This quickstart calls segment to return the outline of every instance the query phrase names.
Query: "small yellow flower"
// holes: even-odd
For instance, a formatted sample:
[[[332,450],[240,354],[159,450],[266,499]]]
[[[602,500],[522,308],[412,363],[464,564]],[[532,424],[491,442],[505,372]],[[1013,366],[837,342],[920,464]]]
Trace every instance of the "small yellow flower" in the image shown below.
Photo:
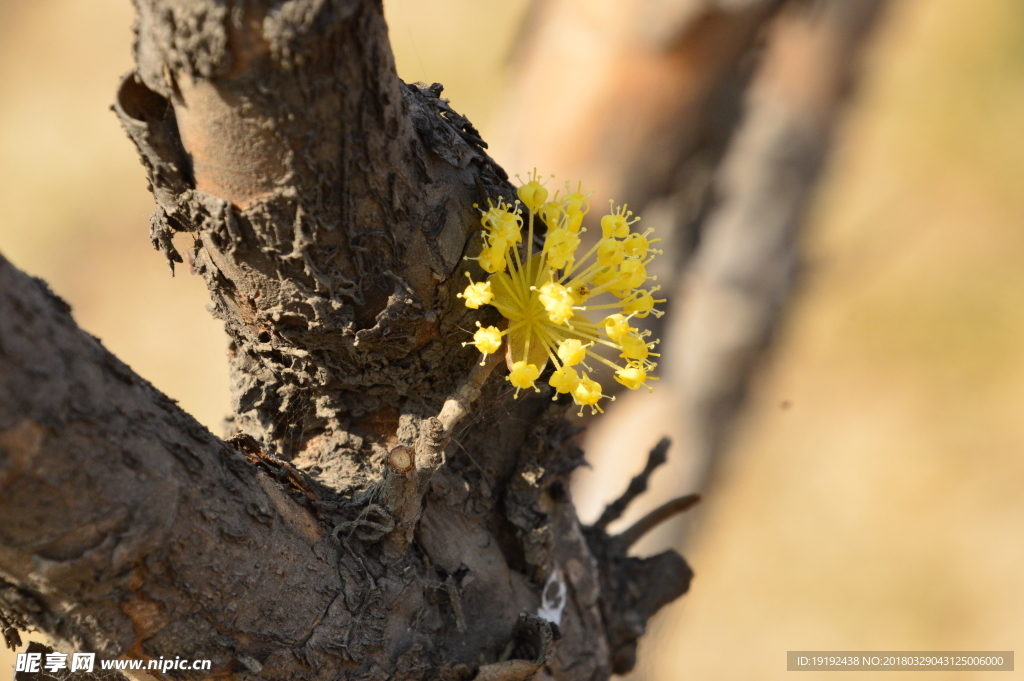
[[[557,349],[557,356],[565,365],[570,367],[581,363],[586,357],[587,349],[593,345],[593,343],[583,344],[581,340],[574,338],[568,338],[560,342]]]
[[[472,344],[483,354],[483,360],[481,366],[486,365],[486,357],[499,351],[502,346],[502,333],[498,328],[493,326],[483,327],[479,322],[475,322],[478,329],[474,334],[472,342],[462,342],[463,347]]]
[[[608,316],[603,322],[605,334],[615,343],[619,343],[623,337],[633,331],[628,322],[626,317],[621,314],[616,313]]]
[[[649,344],[635,331],[622,337],[618,346],[623,350],[620,356],[630,360],[643,362],[651,353],[649,352],[654,343]]]
[[[554,387],[557,393],[572,393],[576,388],[580,382],[581,378],[575,369],[570,366],[566,365],[553,372],[552,376],[549,380],[549,384]]]
[[[507,265],[504,250],[504,243],[501,250],[490,246],[484,248],[478,258],[481,268],[488,273],[503,271]]]
[[[623,262],[626,256],[625,248],[622,242],[615,239],[603,239],[599,245],[597,258],[599,264],[613,266],[618,265]]]
[[[651,293],[645,290],[641,290],[636,292],[630,300],[624,302],[623,310],[633,316],[640,318],[646,317],[653,312],[657,314],[654,308],[655,301]],[[654,287],[650,291],[657,291],[661,287]]]
[[[562,216],[565,212],[562,203],[558,201],[552,201],[545,204],[539,209],[538,213],[543,221],[552,229],[560,223]]]
[[[462,293],[457,294],[457,297],[464,298],[466,307],[473,309],[477,309],[482,305],[486,305],[491,303],[494,297],[489,281],[473,283],[470,277],[470,283]],[[469,277],[469,273],[465,273]]]
[[[522,238],[521,234],[522,220],[520,216],[506,213],[497,223],[493,230],[493,235],[491,242],[496,248],[499,243],[503,245],[500,250],[504,251],[505,244],[516,243],[520,242]]]
[[[579,231],[583,218],[589,211],[590,206],[587,200],[588,194],[583,193],[582,188],[582,184],[580,184],[575,192],[568,192],[564,202],[565,210],[568,217],[567,225],[571,231],[575,233]],[[568,191],[569,187],[567,183],[566,188]]]
[[[486,282],[470,283],[461,295],[469,308],[493,305],[509,323],[503,331],[493,327],[479,328],[472,343],[485,355],[497,353],[507,335],[506,356],[510,371],[507,379],[517,390],[533,388],[549,360],[555,367],[548,381],[557,393],[571,395],[576,404],[600,412],[600,400],[605,397],[599,382],[573,368],[590,358],[615,369],[615,380],[633,391],[655,379],[648,374],[657,366],[649,358],[657,341],[647,341],[648,334],[631,327],[629,319],[664,314],[654,306],[665,301],[652,296],[659,288],[643,289],[649,278],[646,267],[659,251],[652,249],[651,230],[631,233],[631,226],[639,220],[625,206],[615,207],[601,220],[602,238],[584,254],[579,254],[583,219],[591,207],[581,187],[573,191],[567,183],[564,198],[550,197],[535,170],[517,192],[519,201],[513,206],[500,199],[482,211],[482,250],[475,259],[490,276]],[[534,232],[537,215],[546,223],[547,231],[543,247],[535,253]],[[596,352],[606,347],[625,361],[620,365]],[[585,314],[592,311],[608,315],[600,322],[591,321]],[[521,232],[524,222],[527,229],[525,239]],[[520,205],[527,209],[525,220]]]
[[[516,394],[518,395],[518,390],[521,389],[535,388],[535,381],[539,376],[540,372],[537,365],[521,360],[514,363],[509,375],[509,380],[512,385],[517,388]]]
[[[579,382],[572,393],[575,402],[581,406],[579,416],[583,414],[582,406],[590,406],[593,413],[603,412],[598,403],[603,396],[601,385],[597,382],[591,379],[584,373]]]
[[[613,208],[613,212],[601,218],[601,224],[603,236],[607,239],[613,237],[622,239],[629,237],[631,224],[635,223],[639,218],[631,220],[632,212],[627,210],[627,208],[624,204],[617,209]]]
[[[563,269],[572,263],[574,255],[580,244],[580,238],[565,227],[552,229],[547,235],[546,244],[548,263],[553,269]]]
[[[575,301],[571,292],[565,285],[550,281],[540,286],[538,298],[546,311],[550,320],[556,324],[567,324],[574,314],[573,310]]]
[[[620,277],[615,288],[612,292],[623,297],[644,283],[648,277],[646,272],[645,263],[636,256],[632,256],[624,258],[619,267]]]
[[[536,213],[546,203],[548,192],[538,180],[535,170],[531,179],[520,187],[517,192],[518,197],[531,213]]]
[[[481,326],[475,334],[473,343],[482,354],[487,355],[496,353],[500,348],[502,344],[501,331],[493,326],[483,327]]]
[[[650,229],[643,234],[637,233],[633,233],[624,239],[623,246],[626,254],[630,256],[637,256],[644,257],[649,253],[662,254],[662,251],[651,249],[649,245],[661,239],[648,240],[648,236],[654,231]]]
[[[642,367],[638,364],[633,366],[632,364],[616,371],[615,380],[631,390],[635,390],[642,386],[648,387],[649,392],[654,389],[646,385],[646,380],[657,380],[657,377],[649,377]]]

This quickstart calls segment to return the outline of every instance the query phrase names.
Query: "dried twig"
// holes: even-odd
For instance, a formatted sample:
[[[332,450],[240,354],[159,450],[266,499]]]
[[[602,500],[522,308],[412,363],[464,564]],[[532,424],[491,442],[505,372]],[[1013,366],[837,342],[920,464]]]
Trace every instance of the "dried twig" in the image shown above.
[[[647,490],[648,481],[654,470],[665,463],[667,459],[667,451],[672,441],[668,437],[663,437],[650,452],[644,470],[632,479],[626,491],[617,499],[607,507],[593,527],[600,530],[606,530],[607,526],[619,518],[633,500]]]
[[[412,452],[402,444],[393,449],[388,458],[389,465],[385,479],[385,496],[387,508],[395,522],[394,530],[390,535],[390,545],[393,550],[401,550],[411,541],[413,529],[422,512],[424,496],[435,473],[444,462],[444,451],[450,441],[453,430],[460,420],[468,414],[473,402],[478,398],[482,387],[490,375],[503,358],[500,354],[488,355],[484,362],[476,365],[458,387],[445,401],[437,417],[428,418],[421,422],[419,437]]]
[[[648,532],[663,522],[691,508],[700,502],[701,498],[699,494],[694,493],[673,499],[653,510],[623,532],[615,536],[615,540],[619,542],[625,547],[631,546]]]
[[[504,358],[504,353],[497,353],[486,356],[483,362],[474,366],[470,373],[451,396],[447,398],[437,418],[450,436],[455,425],[467,414],[473,402],[479,397],[481,388],[494,369]]]

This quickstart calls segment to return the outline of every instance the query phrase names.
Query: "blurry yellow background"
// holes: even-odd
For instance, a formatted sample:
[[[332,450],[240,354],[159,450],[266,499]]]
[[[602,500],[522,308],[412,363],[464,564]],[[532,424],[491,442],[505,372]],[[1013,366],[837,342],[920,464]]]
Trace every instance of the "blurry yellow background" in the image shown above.
[[[788,649],[1024,650],[1024,314],[1024,14],[1020,0],[898,0],[884,18],[867,57],[858,99],[847,117],[805,235],[806,272],[770,359],[759,376],[739,436],[701,513],[687,555],[697,574],[690,594],[658,616],[641,647],[637,676],[659,680],[782,678]],[[146,238],[151,201],[136,153],[108,109],[119,76],[131,67],[131,8],[128,0],[0,0],[0,254],[46,281],[72,305],[79,324],[217,433],[228,404],[223,332],[204,309],[208,301],[202,282],[180,266],[173,280]],[[399,73],[407,80],[442,81],[455,109],[468,115],[488,138],[488,120],[501,99],[505,61],[528,0],[386,0]],[[975,672],[934,672],[928,678],[989,678]]]

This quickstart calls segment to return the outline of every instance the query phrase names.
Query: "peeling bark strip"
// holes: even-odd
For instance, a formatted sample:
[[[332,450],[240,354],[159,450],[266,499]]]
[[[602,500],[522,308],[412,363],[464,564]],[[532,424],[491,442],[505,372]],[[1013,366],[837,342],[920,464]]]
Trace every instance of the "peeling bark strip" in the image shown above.
[[[230,338],[235,420],[227,443],[213,436],[74,325],[67,305],[0,258],[0,625],[11,642],[21,626],[42,629],[63,645],[109,656],[212,659],[212,677],[276,679],[415,679],[509,681],[538,677],[584,681],[623,671],[647,617],[688,587],[691,571],[675,553],[644,560],[625,557],[625,545],[598,528],[581,529],[567,491],[570,472],[583,461],[562,400],[553,402],[551,389],[513,402],[503,380],[488,378],[500,361],[478,366],[476,353],[461,346],[477,316],[456,300],[463,254],[480,221],[476,204],[513,191],[472,126],[439,98],[441,87],[406,86],[396,77],[380,6],[376,0],[279,1],[137,0],[136,69],[122,81],[114,108],[140,152],[156,202],[150,237],[172,265],[183,260],[172,241],[176,231],[193,239],[188,263],[204,276]]]

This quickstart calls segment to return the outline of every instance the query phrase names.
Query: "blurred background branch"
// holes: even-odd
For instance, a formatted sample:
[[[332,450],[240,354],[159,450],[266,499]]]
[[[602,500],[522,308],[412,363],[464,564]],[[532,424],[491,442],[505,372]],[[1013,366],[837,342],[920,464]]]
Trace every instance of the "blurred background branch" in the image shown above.
[[[499,119],[496,153],[514,168],[536,163],[561,175],[596,177],[598,196],[614,196],[628,202],[664,240],[667,261],[657,273],[673,309],[660,331],[663,377],[656,396],[657,409],[644,394],[624,394],[587,440],[588,456],[607,470],[619,469],[635,456],[614,433],[670,431],[683,450],[673,469],[679,491],[701,489],[713,472],[760,356],[783,312],[798,267],[797,236],[857,70],[860,52],[883,3],[872,0],[706,2],[702,0],[633,0],[602,5],[583,0],[554,0],[536,4],[536,11],[515,52],[513,85]],[[576,493],[584,499],[607,495],[605,479],[594,485],[578,484]],[[550,77],[552,64],[569,77]]]

